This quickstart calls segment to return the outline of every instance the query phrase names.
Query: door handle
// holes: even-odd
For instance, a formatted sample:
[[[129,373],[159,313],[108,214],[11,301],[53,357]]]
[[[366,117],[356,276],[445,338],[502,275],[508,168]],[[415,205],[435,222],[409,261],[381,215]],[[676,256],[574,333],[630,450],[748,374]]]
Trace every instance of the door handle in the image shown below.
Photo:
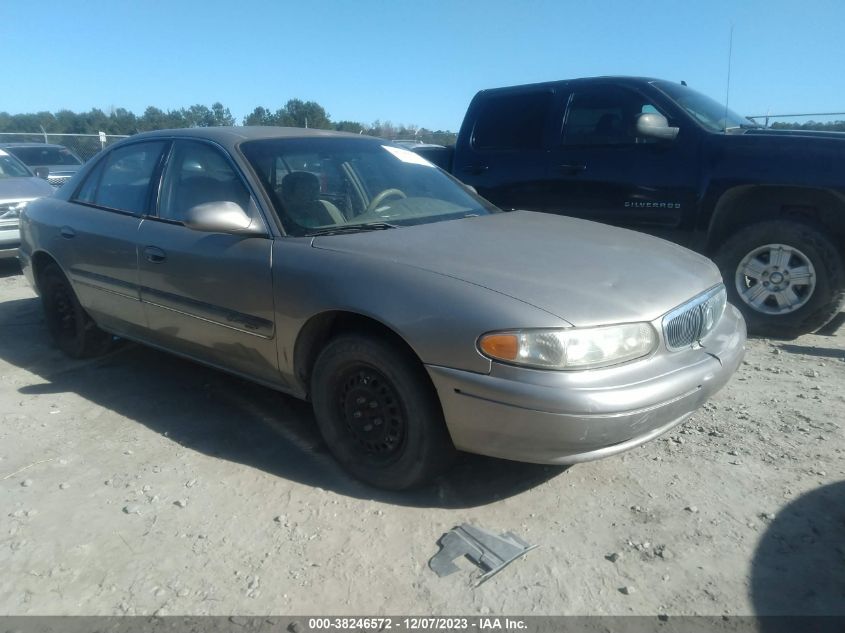
[[[586,164],[580,163],[567,163],[558,165],[558,170],[562,172],[574,175],[586,171],[587,167]]]
[[[70,239],[74,238],[76,236],[76,232],[70,226],[64,226],[60,228],[60,233],[63,238]]]
[[[462,171],[466,173],[475,174],[475,175],[480,174],[489,170],[489,165],[467,165],[462,167]]]
[[[166,253],[162,250],[154,246],[146,246],[143,251],[146,259],[150,262],[155,263],[163,263],[166,259]]]

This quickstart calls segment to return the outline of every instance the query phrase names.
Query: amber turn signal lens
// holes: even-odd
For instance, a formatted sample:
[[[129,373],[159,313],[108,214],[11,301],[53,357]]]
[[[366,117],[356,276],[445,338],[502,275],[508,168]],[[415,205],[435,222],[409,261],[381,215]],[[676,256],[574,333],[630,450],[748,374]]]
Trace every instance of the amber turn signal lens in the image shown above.
[[[484,336],[479,342],[479,346],[482,352],[491,357],[511,361],[516,360],[518,355],[519,346],[517,334],[492,334]]]

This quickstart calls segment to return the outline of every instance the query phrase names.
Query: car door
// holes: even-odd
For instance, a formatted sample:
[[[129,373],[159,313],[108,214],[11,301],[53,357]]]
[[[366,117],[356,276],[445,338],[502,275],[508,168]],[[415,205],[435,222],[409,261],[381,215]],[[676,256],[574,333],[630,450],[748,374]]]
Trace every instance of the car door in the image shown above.
[[[85,178],[69,202],[63,203],[55,256],[62,264],[82,305],[102,327],[119,334],[141,336],[146,324],[139,293],[136,242],[142,215],[149,213],[154,204],[151,184],[157,181],[157,175],[168,141],[146,141],[120,146],[103,156]]]
[[[559,143],[551,152],[550,168],[555,212],[671,236],[687,221],[692,220],[696,206],[699,146],[698,136],[693,129],[682,128],[674,140],[666,141],[643,138],[636,134],[636,121],[639,114],[653,112],[664,113],[647,97],[627,85],[592,84],[574,87],[567,104],[562,134]],[[678,124],[670,119],[670,125]]]
[[[482,92],[475,98],[469,109],[473,114],[464,124],[469,129],[462,129],[453,167],[453,174],[465,183],[476,188],[479,194],[503,209],[546,210],[549,195],[548,166],[550,139],[556,139],[554,120],[561,120],[554,113],[559,104],[559,89],[549,86],[533,87]]]
[[[175,140],[163,174],[156,214],[143,217],[138,233],[139,257],[139,279],[142,299],[152,341],[176,352],[264,381],[278,383],[278,373],[271,268],[272,240],[269,235],[226,234],[192,229],[183,223],[187,211],[196,205],[219,202],[235,202],[266,227],[240,172],[222,148],[208,142],[188,140]]]

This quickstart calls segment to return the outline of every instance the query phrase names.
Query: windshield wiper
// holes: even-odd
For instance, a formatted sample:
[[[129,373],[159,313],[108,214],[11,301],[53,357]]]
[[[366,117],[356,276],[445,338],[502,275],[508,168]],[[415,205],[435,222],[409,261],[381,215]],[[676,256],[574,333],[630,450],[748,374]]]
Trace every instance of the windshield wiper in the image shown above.
[[[321,228],[304,234],[306,236],[321,236],[350,233],[362,232],[376,230],[383,230],[400,228],[396,225],[384,222],[374,222],[370,223],[352,224]]]

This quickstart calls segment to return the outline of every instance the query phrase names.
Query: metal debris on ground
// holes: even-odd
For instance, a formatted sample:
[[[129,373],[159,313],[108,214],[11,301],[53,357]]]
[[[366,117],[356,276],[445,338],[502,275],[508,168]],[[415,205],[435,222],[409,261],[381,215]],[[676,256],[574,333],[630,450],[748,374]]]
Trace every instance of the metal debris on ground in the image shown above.
[[[430,559],[429,566],[438,576],[442,577],[460,570],[453,560],[463,555],[485,572],[473,586],[477,587],[518,558],[538,546],[529,544],[511,532],[507,532],[500,535],[465,523],[447,532],[438,540],[441,550]]]

